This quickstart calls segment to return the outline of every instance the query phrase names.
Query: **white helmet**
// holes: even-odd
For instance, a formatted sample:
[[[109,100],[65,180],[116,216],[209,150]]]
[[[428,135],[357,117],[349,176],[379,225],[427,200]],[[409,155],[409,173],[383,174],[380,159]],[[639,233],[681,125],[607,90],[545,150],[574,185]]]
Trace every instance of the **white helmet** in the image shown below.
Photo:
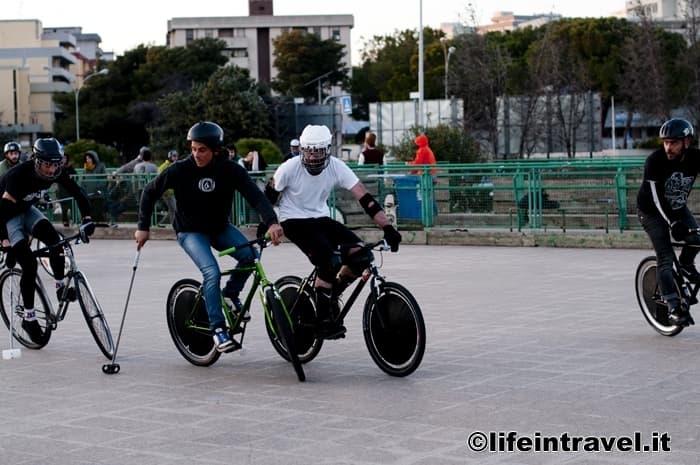
[[[332,137],[331,133],[327,126],[323,125],[307,125],[302,132],[300,138],[301,162],[309,173],[314,176],[320,174],[329,163]]]

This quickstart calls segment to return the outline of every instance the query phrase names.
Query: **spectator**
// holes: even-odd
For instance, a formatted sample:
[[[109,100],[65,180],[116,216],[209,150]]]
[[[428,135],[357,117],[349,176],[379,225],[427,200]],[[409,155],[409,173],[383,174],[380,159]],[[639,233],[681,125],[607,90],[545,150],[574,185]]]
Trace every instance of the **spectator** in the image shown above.
[[[151,153],[150,149],[146,146],[142,146],[139,151],[139,154],[132,160],[121,166],[115,171],[114,175],[121,174],[133,173],[135,166],[143,160],[143,155],[146,153]]]
[[[175,218],[176,206],[173,189],[167,189],[163,194],[162,199],[165,204],[168,211],[168,223],[172,224]],[[167,158],[158,168],[158,173],[162,172],[171,165],[175,163],[178,159],[179,155],[177,150],[170,150],[168,153]]]
[[[414,160],[407,162],[408,165],[436,165],[436,159],[429,145],[429,141],[427,135],[421,134],[415,138],[415,145],[418,146]],[[411,170],[410,174],[422,174],[422,170]],[[437,170],[431,170],[431,175],[437,174]]]
[[[151,161],[152,157],[152,153],[149,149],[141,154],[141,161],[135,164],[133,170],[134,174],[154,174],[158,172],[158,166]]]
[[[267,164],[262,155],[257,151],[250,151],[243,160],[243,166],[249,171],[265,171],[267,167]]]
[[[4,147],[4,158],[0,164],[0,176],[4,175],[9,169],[17,165],[21,160],[21,148],[18,142],[7,142]]]
[[[125,179],[119,175],[128,174],[134,174],[136,166],[143,162],[145,157],[150,161],[152,154],[150,148],[146,146],[142,146],[139,151],[139,154],[132,160],[118,168],[112,175],[112,184],[109,190],[109,203],[110,227],[118,227],[119,216],[130,207],[136,207],[136,200],[140,192],[136,192],[132,179]],[[157,173],[157,166],[154,165]]]
[[[61,209],[61,213],[63,226],[67,227],[70,226],[72,199],[71,195],[65,187],[59,184],[57,188],[57,193]],[[68,174],[72,179],[77,173],[75,169],[72,165],[69,157],[64,154],[63,161],[63,171]]]
[[[84,155],[83,175],[81,183],[87,194],[91,205],[91,210],[95,221],[104,221],[104,217],[108,207],[106,200],[105,194],[107,183],[105,164],[101,162],[97,152],[91,150],[87,150]]]
[[[290,141],[290,153],[286,154],[283,160],[284,161],[285,161],[299,155],[300,151],[299,146],[300,146],[300,142],[299,140],[295,138]]]
[[[368,131],[365,136],[364,147],[358,158],[358,164],[361,165],[370,164],[383,165],[384,152],[376,147],[376,134]]]
[[[230,144],[226,146],[226,148],[228,152],[228,157],[230,160],[240,164],[241,157],[238,154],[236,146],[234,144]]]

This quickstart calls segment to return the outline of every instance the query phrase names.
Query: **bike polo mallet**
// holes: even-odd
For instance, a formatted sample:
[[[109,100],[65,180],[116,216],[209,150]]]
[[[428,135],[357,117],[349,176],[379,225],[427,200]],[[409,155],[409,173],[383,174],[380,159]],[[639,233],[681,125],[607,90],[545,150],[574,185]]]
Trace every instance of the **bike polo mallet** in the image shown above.
[[[130,282],[122,317],[117,339],[111,363],[102,365],[102,372],[109,375],[119,373],[120,369],[120,365],[116,363],[117,353],[123,329],[128,306],[133,286],[135,274],[137,269],[138,263],[140,256],[140,247],[136,253],[133,265],[133,269]]]

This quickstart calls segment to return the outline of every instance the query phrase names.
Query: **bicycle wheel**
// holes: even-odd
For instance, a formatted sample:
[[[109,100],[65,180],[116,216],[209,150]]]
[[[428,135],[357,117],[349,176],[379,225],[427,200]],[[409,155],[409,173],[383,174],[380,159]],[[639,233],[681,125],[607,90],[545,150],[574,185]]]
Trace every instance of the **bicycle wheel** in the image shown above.
[[[51,267],[49,257],[44,256],[39,258],[39,262],[46,273],[53,277],[54,277],[53,271]],[[38,250],[42,248],[46,247],[46,245],[38,239],[34,239],[35,245],[34,250]],[[64,276],[67,276],[69,271],[70,265],[68,261],[64,259]],[[62,240],[65,236],[59,232],[59,236]],[[64,248],[69,247],[69,245],[65,245]]]
[[[96,343],[100,350],[107,359],[112,359],[114,352],[114,345],[111,332],[103,312],[86,278],[82,272],[77,272],[74,276],[74,280],[78,301],[84,317],[92,335]]]
[[[264,294],[265,298],[265,305],[268,310],[266,321],[269,336],[271,330],[276,335],[276,339],[281,346],[284,347],[300,382],[306,381],[305,374],[301,363],[299,359],[295,343],[295,336],[293,332],[291,320],[284,307],[280,297],[272,286],[268,286],[265,290]]]
[[[297,353],[301,363],[307,363],[314,359],[321,349],[324,340],[317,337],[315,329],[316,321],[315,298],[311,290],[307,289],[300,293],[301,278],[294,276],[285,276],[275,281],[275,287],[278,291],[291,320],[294,333]],[[285,346],[281,344],[270,326],[266,325],[268,335],[273,346],[280,356],[291,362]]]
[[[657,282],[657,261],[655,256],[650,256],[643,259],[638,266],[635,277],[635,289],[638,303],[645,318],[655,331],[665,336],[674,336],[678,334],[683,330],[683,326],[669,324],[668,319],[668,312],[666,304],[663,300]]]
[[[9,331],[11,324],[10,318],[12,318],[13,336],[24,346],[30,349],[40,349],[46,345],[49,341],[53,327],[50,312],[51,307],[46,296],[43,292],[39,284],[35,284],[35,311],[37,319],[43,332],[43,337],[37,341],[32,340],[21,325],[24,312],[19,282],[21,277],[21,271],[17,269],[5,270],[0,277],[0,313],[5,324]]]
[[[209,322],[203,298],[200,294],[201,283],[192,279],[182,279],[174,284],[169,292],[166,307],[166,316],[169,332],[176,347],[183,357],[192,364],[199,366],[210,366],[219,359],[221,353],[216,350],[209,326]]]
[[[385,282],[380,287],[379,295],[376,299],[372,293],[366,300],[363,315],[363,331],[366,345],[373,360],[383,371],[390,375],[400,377],[407,376],[417,369],[422,360],[424,354],[426,339],[426,334],[424,322],[419,306],[408,290],[399,284],[391,282]]]

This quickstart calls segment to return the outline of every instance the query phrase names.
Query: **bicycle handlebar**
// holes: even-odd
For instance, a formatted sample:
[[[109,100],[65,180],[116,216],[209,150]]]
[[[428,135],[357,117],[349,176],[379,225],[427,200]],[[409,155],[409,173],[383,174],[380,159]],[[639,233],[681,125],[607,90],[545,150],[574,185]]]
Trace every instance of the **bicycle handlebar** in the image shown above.
[[[261,249],[267,246],[270,239],[269,233],[266,233],[263,237],[259,237],[247,242],[218,252],[218,256],[221,257],[234,253],[235,251],[245,247],[251,247],[251,248],[255,245],[260,245]]]
[[[67,244],[75,240],[77,244],[79,242],[77,241],[88,242],[83,239],[88,236],[84,236],[83,227],[86,225],[81,225],[76,233],[72,235],[64,237],[54,244],[52,245],[46,245],[43,247],[37,249],[32,252],[35,257],[46,256],[51,249],[62,247]],[[6,247],[4,246],[0,246],[0,252],[8,252],[13,248],[10,246]],[[95,224],[96,227],[102,227],[102,224]]]

